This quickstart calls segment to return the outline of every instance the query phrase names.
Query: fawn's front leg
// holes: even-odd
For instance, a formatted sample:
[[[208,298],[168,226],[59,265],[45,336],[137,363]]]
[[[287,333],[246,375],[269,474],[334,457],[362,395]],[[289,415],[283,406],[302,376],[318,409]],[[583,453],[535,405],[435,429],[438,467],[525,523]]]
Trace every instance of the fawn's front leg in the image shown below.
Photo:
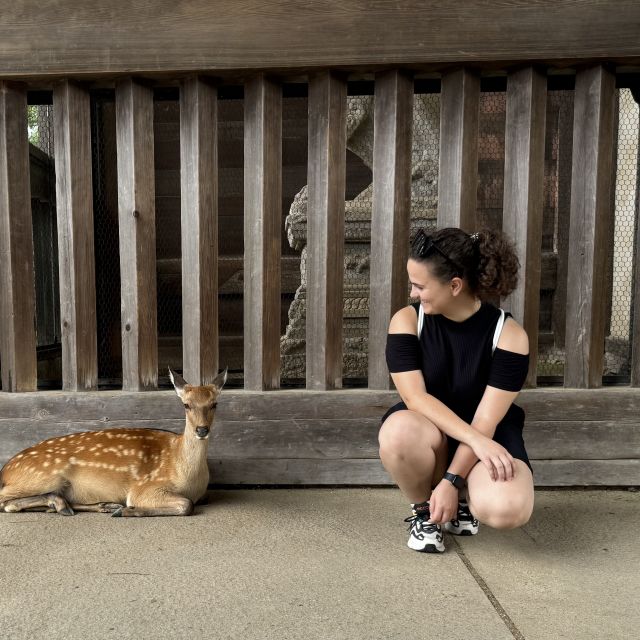
[[[192,501],[179,494],[167,491],[160,491],[154,489],[143,492],[132,497],[131,501],[135,506],[121,508],[113,513],[111,517],[136,517],[159,516],[187,516],[192,514],[194,509]]]

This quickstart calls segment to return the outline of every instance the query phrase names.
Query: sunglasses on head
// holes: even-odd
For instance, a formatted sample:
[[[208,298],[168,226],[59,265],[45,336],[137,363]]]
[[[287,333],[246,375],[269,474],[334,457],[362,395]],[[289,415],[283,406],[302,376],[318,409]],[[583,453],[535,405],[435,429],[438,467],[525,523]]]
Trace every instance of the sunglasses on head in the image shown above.
[[[461,277],[465,270],[440,249],[431,236],[427,235],[424,230],[420,230],[416,235],[412,243],[412,253],[417,257],[423,259],[436,252],[442,257],[451,265],[456,269],[456,275]]]

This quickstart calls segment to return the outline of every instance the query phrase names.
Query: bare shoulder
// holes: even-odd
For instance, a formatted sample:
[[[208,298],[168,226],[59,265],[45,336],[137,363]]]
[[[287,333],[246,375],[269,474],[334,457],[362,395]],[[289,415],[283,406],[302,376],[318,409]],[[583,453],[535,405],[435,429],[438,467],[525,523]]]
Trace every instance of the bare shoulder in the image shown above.
[[[529,354],[529,343],[527,334],[523,327],[516,321],[512,318],[507,318],[500,336],[497,346],[501,349],[525,355]]]
[[[401,309],[395,313],[390,322],[389,329],[389,333],[394,334],[403,333],[417,335],[417,315],[415,310],[412,306],[408,306]]]

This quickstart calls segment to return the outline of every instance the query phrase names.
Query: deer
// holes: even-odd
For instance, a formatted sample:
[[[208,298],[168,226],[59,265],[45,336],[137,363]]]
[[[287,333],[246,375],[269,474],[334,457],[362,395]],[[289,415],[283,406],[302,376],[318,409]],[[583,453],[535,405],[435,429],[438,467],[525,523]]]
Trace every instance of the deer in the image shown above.
[[[181,434],[159,429],[139,428],[116,428],[72,434],[48,439],[18,453],[6,463],[0,472],[0,512],[17,512],[27,510],[45,510],[67,516],[79,512],[111,513],[113,517],[170,516],[187,516],[193,513],[195,503],[205,495],[209,481],[207,458],[208,442],[215,414],[218,397],[227,379],[227,369],[217,375],[212,384],[200,386],[189,385],[180,375],[169,369],[170,379],[185,408],[185,427]]]

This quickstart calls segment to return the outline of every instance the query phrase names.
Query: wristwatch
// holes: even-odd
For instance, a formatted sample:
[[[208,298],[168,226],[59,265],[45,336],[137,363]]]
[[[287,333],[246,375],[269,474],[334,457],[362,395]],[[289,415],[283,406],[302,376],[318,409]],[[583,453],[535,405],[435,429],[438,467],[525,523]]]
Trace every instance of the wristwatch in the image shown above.
[[[462,489],[465,484],[465,480],[462,476],[454,474],[449,472],[445,472],[443,478],[451,482],[457,489]]]

